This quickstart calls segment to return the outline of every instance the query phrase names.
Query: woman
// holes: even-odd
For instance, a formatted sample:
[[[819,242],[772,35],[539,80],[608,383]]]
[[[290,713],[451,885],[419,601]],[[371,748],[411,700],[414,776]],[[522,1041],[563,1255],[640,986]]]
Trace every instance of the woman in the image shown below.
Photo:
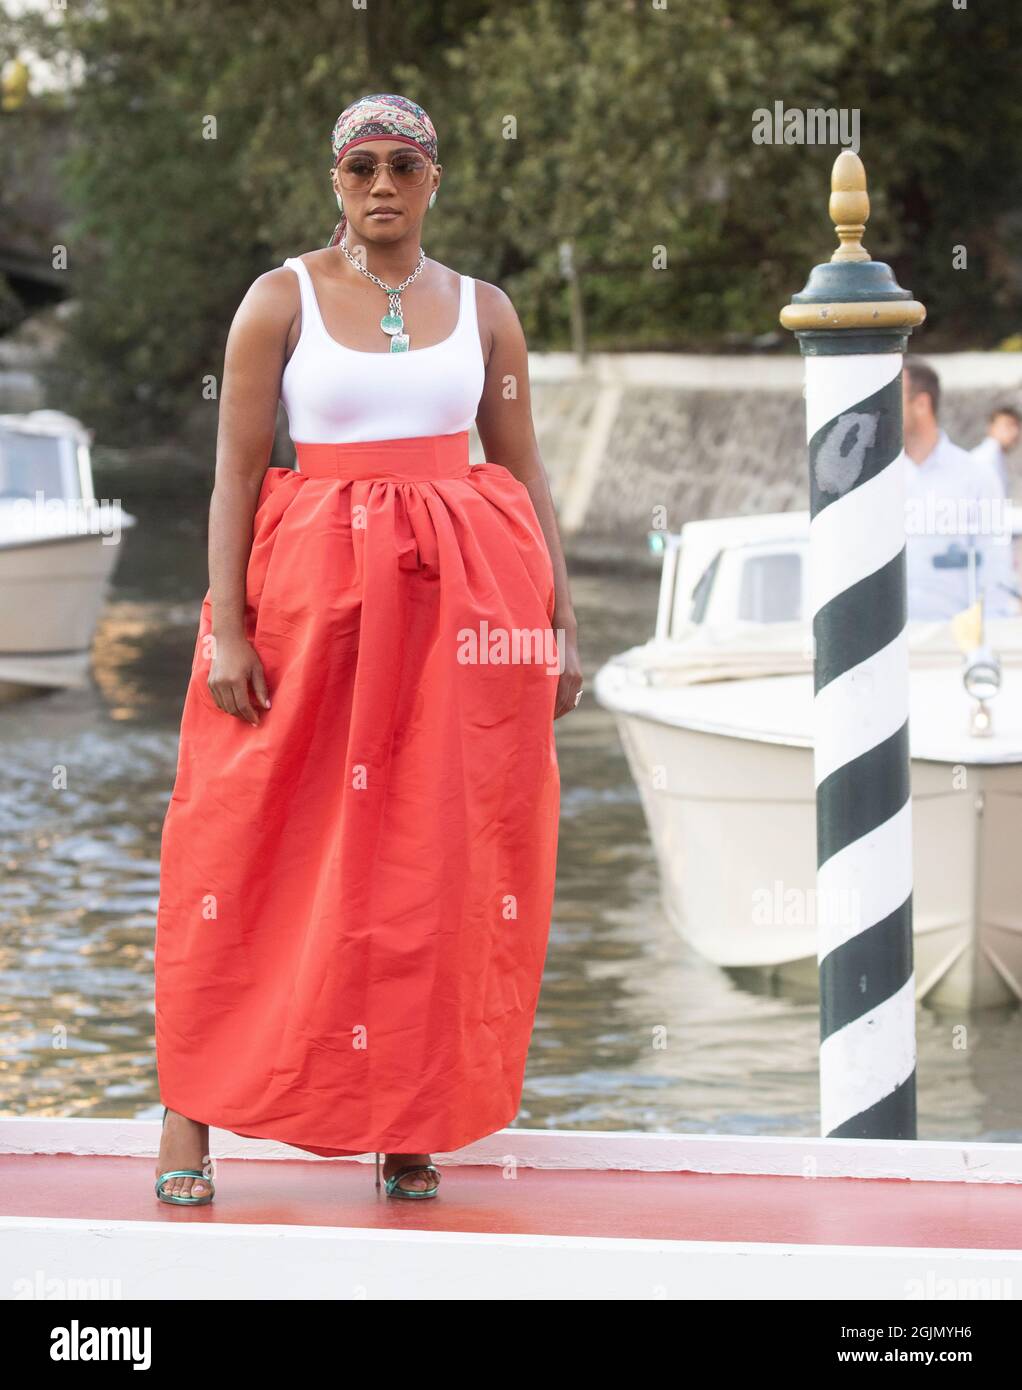
[[[377,1152],[390,1196],[433,1197],[439,1181],[430,1151],[455,1149],[508,1125],[517,1113],[548,936],[556,857],[559,777],[552,723],[582,697],[576,628],[549,488],[537,451],[530,412],[526,344],[513,306],[501,291],[424,257],[419,237],[441,181],[435,131],[424,109],[398,95],[374,94],[345,109],[333,129],[331,180],[343,214],[329,244],[258,277],[240,305],[227,341],[209,541],[210,571],[182,719],[178,773],[163,832],[155,962],[157,1064],[165,1112],[156,1191],[161,1200],[198,1204],[214,1197],[207,1164],[209,1124],[329,1156]],[[285,404],[299,469],[268,468],[279,397]],[[488,462],[469,465],[468,430],[475,420]]]

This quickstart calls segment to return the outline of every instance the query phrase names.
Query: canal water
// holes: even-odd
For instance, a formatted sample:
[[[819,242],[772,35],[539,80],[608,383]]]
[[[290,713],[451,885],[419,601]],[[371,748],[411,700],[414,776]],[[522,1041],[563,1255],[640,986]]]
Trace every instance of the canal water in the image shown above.
[[[3,1011],[0,1114],[159,1117],[153,1044],[152,966],[160,832],[175,770],[177,729],[206,579],[205,530],[208,482],[189,472],[140,497],[124,482],[114,493],[140,521],[129,534],[97,637],[92,687],[0,706],[0,1007]],[[750,988],[698,957],[672,932],[660,908],[656,870],[641,810],[611,718],[592,699],[592,676],[605,657],[649,635],[655,611],[657,581],[647,574],[585,570],[572,575],[587,688],[580,709],[556,722],[562,799],[557,888],[547,964],[518,1124],[537,1127],[811,1136],[818,1134],[818,1013],[814,999]],[[1022,1015],[1017,1009],[960,1019],[918,1009],[919,1138],[1022,1140]]]

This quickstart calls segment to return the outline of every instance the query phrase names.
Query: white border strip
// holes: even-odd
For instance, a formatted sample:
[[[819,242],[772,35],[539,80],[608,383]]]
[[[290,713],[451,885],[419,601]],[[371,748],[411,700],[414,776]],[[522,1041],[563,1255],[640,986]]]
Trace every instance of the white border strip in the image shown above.
[[[860,934],[862,930],[883,920],[906,900],[912,889],[912,801],[910,797],[898,812],[873,830],[832,855],[818,870],[816,884],[821,903],[829,904],[829,911],[819,925],[817,935],[817,958],[820,963],[832,951]]]
[[[909,717],[910,668],[907,633],[904,627],[887,645],[825,685],[814,697],[813,720],[815,733],[814,752],[814,781],[817,788],[828,775],[866,753],[896,733]]]
[[[902,987],[876,1007],[832,1033],[820,1045],[821,1126],[829,1133],[850,1119],[863,1113],[896,1090],[914,1072],[916,1065],[915,1032],[915,973],[911,973]]]
[[[506,1128],[454,1153],[433,1155],[438,1166],[506,1165],[553,1170],[684,1172],[804,1176],[806,1160],[812,1158],[819,1177],[847,1177],[951,1182],[1022,1183],[1022,1143],[837,1139],[814,1136],[761,1136]],[[67,1153],[154,1158],[159,1148],[159,1120],[0,1118],[0,1154]],[[210,1146],[216,1159],[245,1158],[333,1163],[373,1163],[373,1157],[325,1159],[270,1141],[247,1140],[213,1127]]]
[[[21,1219],[0,1219],[0,1299],[74,1300],[92,1298],[158,1300],[183,1297],[206,1300],[269,1298],[352,1301],[405,1299],[456,1300],[650,1300],[875,1299],[899,1301],[943,1298],[1013,1300],[1022,1290],[1022,1252],[1016,1250],[960,1249],[648,1240],[530,1235],[497,1235],[269,1225],[250,1227],[161,1223]]]
[[[814,617],[825,604],[885,566],[899,554],[906,544],[906,484],[904,460],[899,456],[873,477],[830,502],[810,523],[809,582],[811,612]]]
[[[902,366],[902,354],[896,353],[812,356],[804,357],[807,437],[807,443],[822,426],[867,399],[898,376]]]

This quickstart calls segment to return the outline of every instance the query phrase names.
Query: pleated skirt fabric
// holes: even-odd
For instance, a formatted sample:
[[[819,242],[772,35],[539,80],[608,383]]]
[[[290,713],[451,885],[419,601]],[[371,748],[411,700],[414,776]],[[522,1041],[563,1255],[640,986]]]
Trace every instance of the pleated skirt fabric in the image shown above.
[[[299,471],[268,468],[257,505],[246,587],[245,629],[266,671],[271,705],[256,728],[218,709],[208,688],[212,623],[210,594],[203,601],[181,726],[176,778],[163,829],[155,959],[155,1034],[161,1099],[193,1120],[328,1156],[454,1150],[512,1123],[518,1111],[547,946],[554,890],[560,786],[552,719],[559,670],[551,558],[527,489],[501,464],[469,465],[466,433],[358,444],[297,444]]]

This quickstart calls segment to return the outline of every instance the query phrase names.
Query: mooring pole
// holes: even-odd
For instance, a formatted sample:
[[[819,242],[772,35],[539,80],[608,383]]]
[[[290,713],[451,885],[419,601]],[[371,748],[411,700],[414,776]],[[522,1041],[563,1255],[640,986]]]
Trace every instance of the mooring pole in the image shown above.
[[[911,798],[908,730],[909,672],[906,626],[905,481],[902,448],[901,368],[908,335],[925,317],[925,308],[899,287],[888,265],[873,261],[861,243],[869,210],[864,167],[856,154],[846,149],[833,165],[829,211],[841,243],[829,262],[814,267],[804,288],[780,314],[781,324],[795,332],[804,360],[810,480],[810,584],[814,647],[814,776],[816,789],[821,1131],[827,1137],[916,1138],[915,996],[913,968]]]

